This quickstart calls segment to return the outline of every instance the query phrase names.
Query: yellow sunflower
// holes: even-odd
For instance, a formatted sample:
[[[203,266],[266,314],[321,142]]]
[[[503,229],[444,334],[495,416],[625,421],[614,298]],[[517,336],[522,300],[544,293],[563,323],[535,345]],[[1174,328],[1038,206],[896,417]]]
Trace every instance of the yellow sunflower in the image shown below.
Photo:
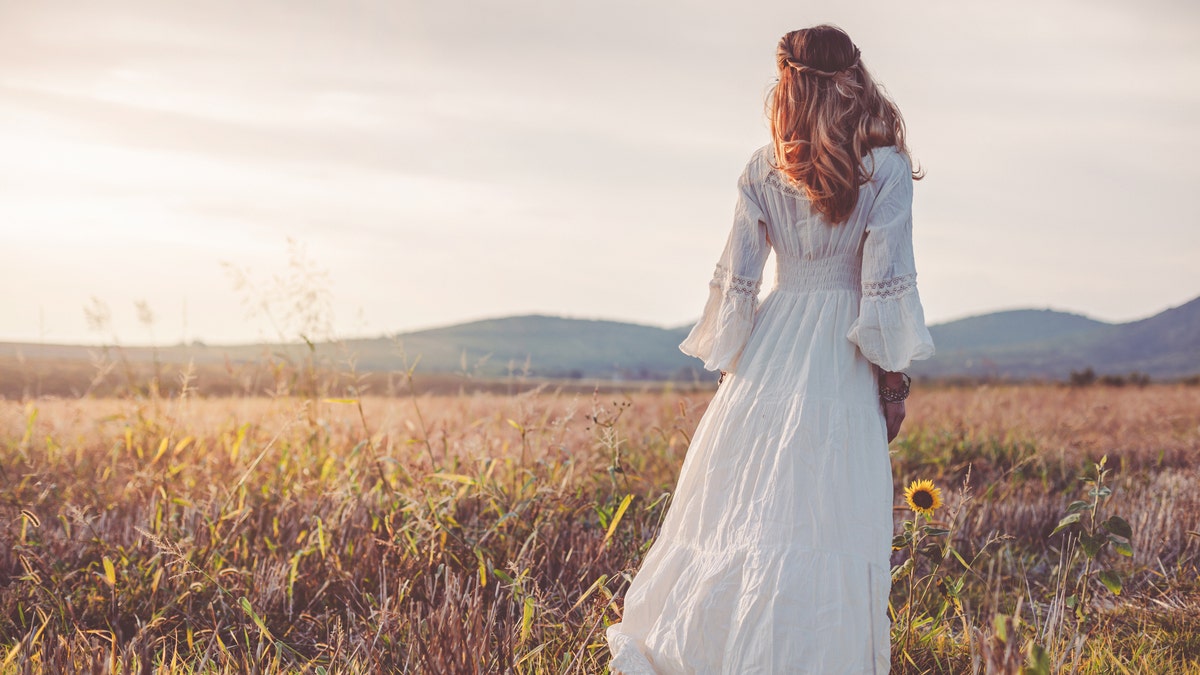
[[[923,515],[930,516],[943,505],[940,489],[934,486],[931,480],[915,480],[907,487],[904,493],[905,500],[912,511]]]

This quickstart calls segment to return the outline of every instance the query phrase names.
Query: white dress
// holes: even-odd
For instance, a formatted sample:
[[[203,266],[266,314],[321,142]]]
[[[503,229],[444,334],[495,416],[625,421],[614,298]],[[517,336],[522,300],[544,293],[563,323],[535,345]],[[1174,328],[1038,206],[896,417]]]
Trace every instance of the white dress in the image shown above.
[[[860,190],[857,205],[847,222],[832,227],[773,166],[770,145],[754,153],[739,181],[740,192],[731,234],[717,267],[702,317],[680,349],[703,360],[706,369],[729,371],[695,431],[662,529],[625,594],[623,620],[607,629],[612,672],[627,675],[664,674],[886,673],[889,668],[889,620],[887,616],[893,490],[885,424],[877,393],[877,367],[895,372],[934,353],[916,287],[911,231],[912,180],[908,158],[894,148],[877,148],[863,161],[874,176]],[[759,306],[757,297],[768,250],[776,252],[776,287]]]

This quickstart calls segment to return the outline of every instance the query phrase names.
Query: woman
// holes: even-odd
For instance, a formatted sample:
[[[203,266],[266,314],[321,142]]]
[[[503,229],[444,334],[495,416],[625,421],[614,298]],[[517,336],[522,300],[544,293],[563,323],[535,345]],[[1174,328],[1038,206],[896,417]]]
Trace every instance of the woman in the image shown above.
[[[779,80],[768,102],[773,142],[753,154],[742,175],[732,231],[717,266],[704,314],[680,348],[704,360],[706,369],[727,373],[694,434],[664,526],[625,595],[623,620],[607,629],[613,673],[887,673],[889,666],[888,596],[892,497],[891,471],[887,447],[904,419],[908,380],[901,372],[914,360],[934,353],[916,288],[911,233],[912,171],[899,110],[874,84],[849,36],[833,26],[819,26],[786,34],[778,45]],[[763,266],[771,248],[777,256],[776,289],[757,307]]]

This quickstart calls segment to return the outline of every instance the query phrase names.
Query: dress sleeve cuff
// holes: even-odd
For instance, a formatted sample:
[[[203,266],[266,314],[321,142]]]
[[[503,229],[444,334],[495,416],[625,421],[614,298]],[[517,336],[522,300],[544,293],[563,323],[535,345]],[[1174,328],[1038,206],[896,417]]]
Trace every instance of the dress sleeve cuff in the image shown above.
[[[858,346],[864,356],[885,371],[898,372],[908,368],[912,361],[930,358],[934,353],[933,341],[925,322],[923,310],[914,281],[879,293],[865,287],[858,317],[849,330],[846,337]]]
[[[736,287],[724,291],[728,283],[714,278],[702,318],[680,345],[680,350],[684,353],[701,359],[704,363],[704,368],[709,371],[732,371],[752,331],[757,303],[757,288],[751,293]]]

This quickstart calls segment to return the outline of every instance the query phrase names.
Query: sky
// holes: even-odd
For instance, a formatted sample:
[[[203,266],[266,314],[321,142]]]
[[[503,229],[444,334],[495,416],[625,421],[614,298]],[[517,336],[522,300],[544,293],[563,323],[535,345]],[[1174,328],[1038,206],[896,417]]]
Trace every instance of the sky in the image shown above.
[[[318,337],[372,336],[529,312],[679,327],[699,316],[713,267],[731,224],[736,180],[750,154],[770,139],[762,105],[773,79],[775,42],[790,29],[827,22],[846,28],[906,118],[911,153],[927,173],[914,192],[914,238],[921,296],[930,323],[1011,308],[1055,308],[1114,322],[1142,318],[1200,296],[1200,216],[1193,202],[1200,184],[1200,4],[1186,1],[836,2],[483,1],[331,0],[115,0],[83,3],[0,1],[0,341],[230,343],[318,333]]]

